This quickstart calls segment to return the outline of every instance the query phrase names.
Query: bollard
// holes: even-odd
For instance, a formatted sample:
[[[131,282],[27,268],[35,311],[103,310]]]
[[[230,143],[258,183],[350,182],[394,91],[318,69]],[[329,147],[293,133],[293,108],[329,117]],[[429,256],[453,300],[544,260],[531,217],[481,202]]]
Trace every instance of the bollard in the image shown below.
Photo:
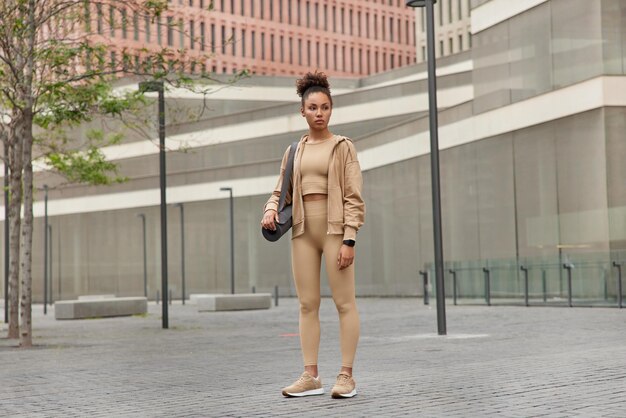
[[[524,279],[525,299],[525,306],[529,307],[529,287],[528,272],[528,268],[521,264],[520,269],[523,271],[524,275]]]
[[[156,304],[159,304],[160,300],[160,294],[158,290],[156,292]]]
[[[449,272],[452,275],[453,279],[453,304],[456,305],[457,305],[457,280],[456,271],[452,269],[450,269]]]
[[[618,272],[618,307],[621,308],[623,307],[622,304],[623,299],[622,294],[622,269],[621,271],[622,264],[614,261],[613,266],[617,268]]]
[[[485,296],[486,302],[488,306],[491,306],[490,297],[490,270],[487,268],[483,268],[483,270],[485,277]]]
[[[252,286],[252,293],[255,294],[256,292],[256,290],[255,286]]]
[[[169,293],[169,305],[173,304],[172,303],[172,290],[170,289],[168,293]]]
[[[428,272],[420,269],[419,273],[423,278],[423,295],[424,305],[429,305],[428,281]]]
[[[543,302],[546,303],[547,301],[547,273],[545,269],[542,269],[542,282],[543,298]]]
[[[568,288],[568,305],[569,307],[573,307],[572,298],[572,278],[571,271],[573,267],[573,265],[569,263],[565,263],[564,265],[563,263],[563,268],[565,268],[567,272]]]
[[[604,268],[603,270],[604,282],[604,300],[607,301],[608,299],[608,283],[607,272]]]
[[[276,285],[274,290],[275,302],[275,306],[278,306],[279,302],[279,290],[278,285]]]

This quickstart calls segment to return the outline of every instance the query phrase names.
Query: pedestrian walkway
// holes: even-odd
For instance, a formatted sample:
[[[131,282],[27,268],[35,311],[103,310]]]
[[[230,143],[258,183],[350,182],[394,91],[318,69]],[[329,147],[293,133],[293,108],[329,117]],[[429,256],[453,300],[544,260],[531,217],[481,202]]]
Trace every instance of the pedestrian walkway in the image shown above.
[[[197,313],[195,306],[175,304],[170,307],[170,330],[161,329],[160,306],[150,303],[148,316],[56,322],[52,310],[44,318],[41,306],[34,306],[35,348],[27,350],[15,348],[16,342],[0,338],[0,415],[14,417],[387,417],[403,416],[420,417],[626,417],[626,309],[458,306],[447,306],[448,336],[436,336],[436,309],[424,306],[420,299],[362,298],[358,300],[362,323],[362,334],[354,373],[359,393],[354,399],[334,400],[329,393],[340,366],[337,317],[331,299],[322,299],[322,341],[320,353],[320,372],[327,395],[304,398],[283,398],[279,390],[301,374],[296,299],[280,299],[280,306],[264,311]],[[6,336],[6,324],[2,324],[2,335]]]

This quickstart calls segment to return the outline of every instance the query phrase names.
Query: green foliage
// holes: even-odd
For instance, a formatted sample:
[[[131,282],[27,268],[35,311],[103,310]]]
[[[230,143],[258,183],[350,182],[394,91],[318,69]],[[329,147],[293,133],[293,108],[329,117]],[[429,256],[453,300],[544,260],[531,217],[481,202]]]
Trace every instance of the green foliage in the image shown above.
[[[47,155],[48,162],[53,168],[66,177],[69,181],[79,183],[86,183],[94,185],[109,185],[115,183],[121,183],[127,181],[127,178],[118,175],[117,164],[107,161],[104,155],[97,146],[92,145],[85,151],[68,151],[61,153],[51,153]]]

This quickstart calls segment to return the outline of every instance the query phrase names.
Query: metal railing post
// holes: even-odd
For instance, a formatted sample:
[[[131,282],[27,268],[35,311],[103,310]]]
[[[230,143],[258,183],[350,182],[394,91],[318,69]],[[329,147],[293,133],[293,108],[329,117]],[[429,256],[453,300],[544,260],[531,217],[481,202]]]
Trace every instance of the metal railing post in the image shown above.
[[[274,291],[275,301],[275,306],[278,306],[279,302],[279,289],[278,285],[275,285]]]
[[[623,307],[622,286],[622,264],[614,261],[613,264],[614,267],[617,268],[618,272],[618,307],[621,308]]]
[[[423,278],[423,295],[424,305],[429,305],[428,281],[428,272],[420,269],[419,273]]]
[[[547,301],[547,273],[545,269],[542,269],[542,282],[543,298],[543,302],[546,303]]]
[[[488,306],[491,306],[490,295],[490,269],[488,268],[483,268],[483,270],[485,278],[485,299]]]
[[[452,269],[450,269],[449,272],[452,276],[453,280],[453,304],[456,305],[457,305],[457,280],[456,271]]]
[[[571,271],[573,267],[573,265],[569,263],[562,264],[564,269],[566,269],[567,273],[568,298],[568,305],[569,307],[573,307],[572,298],[572,275]]]
[[[524,286],[525,292],[524,290],[525,298],[525,306],[529,307],[529,285],[528,268],[521,264],[520,269],[523,271],[524,275]]]

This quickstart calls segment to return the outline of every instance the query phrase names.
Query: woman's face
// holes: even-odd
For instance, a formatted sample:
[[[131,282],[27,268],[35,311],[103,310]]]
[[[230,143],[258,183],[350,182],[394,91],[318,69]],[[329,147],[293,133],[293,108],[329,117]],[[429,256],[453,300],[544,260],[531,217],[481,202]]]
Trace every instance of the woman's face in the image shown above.
[[[301,109],[301,113],[305,118],[311,130],[327,130],[332,111],[332,106],[329,98],[325,93],[319,92],[313,92],[306,99],[304,105]]]

